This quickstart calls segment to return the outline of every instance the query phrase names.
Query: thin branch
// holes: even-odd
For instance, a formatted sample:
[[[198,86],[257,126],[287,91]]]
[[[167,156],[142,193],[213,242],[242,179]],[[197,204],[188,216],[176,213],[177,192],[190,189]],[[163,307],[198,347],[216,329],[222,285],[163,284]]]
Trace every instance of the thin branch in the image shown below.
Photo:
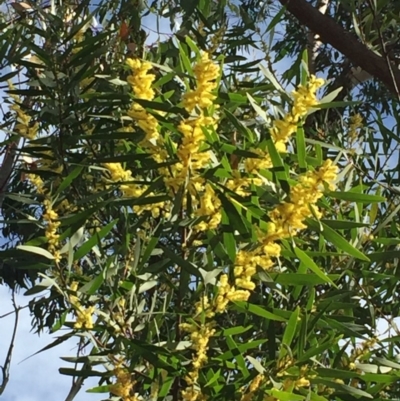
[[[70,390],[66,398],[65,397],[65,401],[71,401],[74,399],[81,389],[83,385],[84,381],[84,377],[82,376],[80,377],[78,377],[76,381],[73,382]]]
[[[2,374],[2,380],[0,386],[0,395],[2,395],[8,383],[9,379],[10,365],[11,365],[12,355],[13,350],[17,331],[19,317],[19,313],[20,309],[16,304],[15,297],[15,293],[13,290],[12,295],[12,302],[15,312],[15,316],[13,332],[7,354],[5,360],[4,365],[0,367]]]
[[[4,313],[6,314],[0,315],[0,319],[1,319],[17,312],[15,309],[12,311]],[[26,305],[22,307],[18,307],[18,311],[22,310],[30,306],[29,305],[28,303],[27,305]]]

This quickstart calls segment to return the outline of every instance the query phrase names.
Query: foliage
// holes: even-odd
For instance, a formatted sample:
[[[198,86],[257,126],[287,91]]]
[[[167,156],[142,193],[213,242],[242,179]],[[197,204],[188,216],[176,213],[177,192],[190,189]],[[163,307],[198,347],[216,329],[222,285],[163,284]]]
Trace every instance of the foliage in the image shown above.
[[[81,338],[78,355],[63,359],[72,365],[60,368],[60,372],[80,379],[97,376],[100,384],[89,391],[129,400],[322,400],[396,399],[400,364],[395,363],[397,336],[376,337],[378,319],[390,320],[398,315],[397,287],[398,203],[393,187],[398,172],[381,157],[397,150],[398,135],[386,126],[379,107],[370,115],[358,102],[335,101],[338,91],[326,91],[327,82],[308,73],[305,43],[273,41],[273,31],[288,18],[280,10],[264,5],[260,12],[278,12],[265,28],[247,2],[159,2],[147,7],[143,2],[103,2],[96,6],[84,1],[77,5],[69,2],[44,8],[29,3],[33,10],[11,20],[2,21],[1,52],[9,110],[2,128],[8,134],[4,144],[18,143],[19,156],[3,205],[3,235],[10,240],[1,252],[2,279],[12,287],[25,285],[27,295],[37,295],[30,304],[35,331],[63,332],[46,350],[74,336]],[[144,19],[181,25],[176,34],[148,45]],[[284,53],[299,57],[281,80],[274,73],[272,56],[265,58],[269,34],[278,61]],[[336,108],[339,119],[328,121],[323,114]],[[250,49],[256,49],[260,59],[249,60]],[[297,89],[285,90],[285,78]],[[385,104],[395,110],[395,101]]]

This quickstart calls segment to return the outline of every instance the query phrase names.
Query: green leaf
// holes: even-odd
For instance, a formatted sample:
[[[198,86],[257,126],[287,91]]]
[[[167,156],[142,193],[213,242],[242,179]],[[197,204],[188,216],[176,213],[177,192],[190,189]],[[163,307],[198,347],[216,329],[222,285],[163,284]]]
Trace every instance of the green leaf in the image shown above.
[[[114,220],[109,223],[98,232],[96,233],[80,247],[77,250],[74,254],[74,260],[79,260],[90,252],[92,248],[99,244],[101,240],[102,239],[107,236],[112,229],[116,224],[119,220],[117,219],[115,220]]]
[[[339,230],[343,229],[345,230],[355,228],[366,227],[370,227],[370,224],[366,223],[357,222],[344,220],[333,220],[321,219],[320,221],[329,226],[330,228]]]
[[[190,76],[194,76],[194,75],[191,62],[184,48],[180,42],[178,42],[178,46],[180,55],[180,60],[182,67],[182,71],[184,71],[190,75]]]
[[[306,397],[298,394],[294,394],[290,392],[287,392],[279,390],[275,388],[270,389],[272,390],[266,390],[266,393],[271,395],[273,397],[280,401],[301,401],[306,399]]]
[[[249,313],[249,312],[253,314],[264,318],[268,320],[281,321],[283,322],[287,320],[284,318],[268,311],[265,309],[257,305],[252,304],[243,302],[234,302],[234,306],[233,308],[245,313]]]
[[[54,256],[48,251],[42,248],[34,246],[26,245],[18,245],[16,248],[20,250],[37,254],[51,260],[55,259],[54,258]]]
[[[287,348],[291,349],[290,348],[296,332],[300,310],[298,306],[293,313],[292,311],[292,313],[286,327],[284,334],[283,333],[282,343],[279,354],[279,359],[281,359],[287,352]]]
[[[73,181],[79,176],[80,176],[84,167],[82,166],[78,166],[73,169],[71,173],[69,173],[67,177],[63,177],[63,178],[60,184],[55,192],[54,197],[56,197],[60,194],[66,189],[70,187]]]
[[[89,389],[86,390],[86,393],[109,393],[110,391],[110,386],[106,385],[102,386],[99,386],[93,387]]]
[[[290,188],[288,181],[289,181],[283,161],[276,148],[271,138],[267,138],[267,144],[268,152],[271,158],[272,163],[274,168],[273,171],[277,179],[285,192],[289,192]]]
[[[221,192],[219,192],[219,197],[221,201],[222,207],[222,214],[227,218],[223,220],[229,222],[228,224],[223,226],[224,231],[231,232],[237,231],[244,236],[247,237],[249,236],[249,231],[242,217],[233,203],[232,204],[233,199],[229,199]],[[240,204],[235,201],[235,204]]]
[[[372,195],[354,192],[350,191],[346,192],[336,192],[332,191],[327,194],[335,199],[339,199],[352,202],[362,203],[366,203],[368,204],[376,202],[385,202],[387,198],[377,195]]]
[[[333,275],[324,275],[324,277],[320,277],[316,275],[309,274],[291,273],[285,273],[281,274],[277,273],[270,273],[271,280],[275,283],[283,285],[302,286],[314,286],[323,284],[327,282],[326,280],[327,276],[330,281],[337,280],[340,276],[339,274]]]
[[[371,262],[381,262],[389,260],[392,261],[396,258],[400,258],[400,251],[383,251],[381,252],[377,252],[368,254],[368,257]]]
[[[224,113],[227,118],[238,131],[239,133],[243,134],[246,139],[252,140],[253,138],[253,133],[242,124],[231,112],[226,109],[224,109]]]
[[[42,348],[38,351],[26,358],[19,362],[21,363],[32,357],[57,346],[61,344],[70,339],[73,335],[73,333],[71,332],[59,337],[58,337],[51,343]]]
[[[331,105],[333,101],[338,95],[342,90],[342,87],[340,87],[329,93],[325,96],[319,101],[319,104],[324,104],[324,105],[333,107]]]
[[[94,295],[96,292],[101,286],[104,281],[104,273],[100,273],[100,274],[80,288],[79,290],[80,292],[85,293],[89,295]]]
[[[321,279],[337,288],[336,284],[322,271],[308,255],[297,247],[296,248],[295,246],[294,251],[299,260],[304,263],[307,268],[309,269]]]
[[[228,335],[225,339],[230,351],[231,351],[235,358],[235,360],[237,364],[238,369],[240,370],[243,377],[248,377],[249,373],[248,369],[247,369],[245,360],[238,346],[233,339],[229,336]]]
[[[235,358],[238,353],[242,354],[251,349],[257,348],[268,340],[264,339],[260,340],[250,341],[250,342],[239,344],[235,349],[234,351],[230,350],[227,351],[215,358],[217,360],[224,360],[222,361],[230,360],[234,358]]]
[[[61,367],[60,369],[59,367],[59,373],[63,375],[81,377],[85,377],[83,378],[90,377],[101,377],[106,375],[107,373],[103,371],[103,372],[90,369],[81,369],[81,370],[70,368],[65,368]]]
[[[394,369],[400,370],[400,364],[394,362],[382,357],[374,357],[373,360],[379,364],[382,365],[393,368]]]
[[[186,36],[185,39],[187,44],[190,48],[196,55],[196,58],[199,59],[201,58],[201,53],[199,49],[195,43],[190,37],[191,36]]]
[[[236,243],[235,238],[233,233],[224,231],[226,232],[223,232],[223,244],[231,261],[234,262],[236,259]],[[223,219],[225,218],[227,220],[225,223],[226,224],[229,224],[229,220],[225,214],[223,214]],[[224,222],[222,220],[222,225]]]
[[[246,355],[246,358],[260,374],[264,374],[266,370],[258,360],[253,357],[249,355]]]
[[[301,127],[299,127],[296,132],[296,150],[297,158],[299,165],[300,169],[304,170],[304,172],[307,168],[306,155],[305,136],[304,133],[304,129]]]
[[[286,93],[286,92],[283,88],[279,83],[272,72],[271,73],[270,69],[260,64],[260,69],[263,74],[267,80],[271,82],[271,83],[275,88],[275,89],[283,95],[285,96],[286,100],[290,98],[289,97]]]
[[[246,93],[247,96],[250,102],[250,103],[257,114],[265,123],[269,123],[270,122],[270,118],[269,118],[264,110],[260,107],[252,96],[248,93]]]
[[[369,262],[371,260],[360,251],[347,242],[342,236],[333,230],[327,225],[321,222],[319,224],[315,221],[307,218],[307,222],[309,226],[324,236],[325,239],[331,242],[339,249],[348,254],[358,259]]]
[[[251,329],[253,327],[252,325],[244,327],[245,326],[238,326],[226,329],[223,330],[223,335],[226,336],[231,336],[244,333]]]
[[[51,333],[54,333],[60,329],[61,329],[65,322],[68,314],[68,312],[67,310],[63,312],[59,319],[58,318],[56,322],[51,328]]]
[[[369,398],[373,398],[374,397],[370,394],[364,391],[344,384],[340,384],[336,382],[318,378],[310,380],[312,384],[323,384],[338,391],[340,393],[348,394],[352,394],[363,397]]]

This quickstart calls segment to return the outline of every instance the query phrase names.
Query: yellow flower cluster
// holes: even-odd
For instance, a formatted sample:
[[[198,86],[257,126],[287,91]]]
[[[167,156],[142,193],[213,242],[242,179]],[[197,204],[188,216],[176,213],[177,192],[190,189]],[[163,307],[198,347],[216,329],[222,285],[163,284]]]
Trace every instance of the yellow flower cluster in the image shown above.
[[[54,153],[52,150],[42,151],[42,154],[49,157],[44,157],[37,160],[37,165],[40,170],[56,172],[57,173],[61,173],[63,170],[63,166],[62,164],[58,164],[56,160],[54,158]]]
[[[377,344],[378,340],[377,338],[373,337],[363,342],[362,342],[360,347],[355,347],[352,351],[350,356],[349,357],[349,362],[350,360],[349,367],[350,369],[355,370],[356,366],[354,362],[361,358],[369,353],[372,348]]]
[[[83,328],[89,330],[93,328],[93,320],[94,306],[90,306],[89,308],[84,308],[81,304],[79,298],[75,295],[70,295],[69,300],[72,306],[74,307],[77,317],[74,327],[75,329],[79,329]],[[73,281],[70,286],[70,290],[73,292],[77,292],[78,288],[78,282]]]
[[[115,333],[122,333],[126,332],[124,330],[130,326],[127,322],[126,311],[126,302],[125,298],[120,298],[116,306],[116,311],[113,313],[112,318],[115,323],[114,327]]]
[[[283,118],[275,120],[270,130],[273,142],[278,152],[285,153],[286,151],[286,144],[291,136],[296,132],[299,123],[307,114],[310,109],[318,104],[318,101],[316,97],[316,91],[323,85],[324,80],[316,77],[312,75],[309,80],[308,84],[304,86],[300,85],[297,90],[293,91],[292,95],[293,99],[293,105],[291,111],[284,116]],[[263,169],[272,167],[272,163],[269,155],[259,149],[250,149],[254,152],[260,155],[260,158],[248,158],[245,163],[246,171],[250,173],[253,173]]]
[[[195,350],[195,354],[193,358],[193,369],[184,377],[187,384],[187,388],[182,391],[182,398],[186,401],[200,401],[201,397],[201,393],[196,385],[199,375],[199,371],[208,360],[207,354],[209,341],[211,337],[215,334],[214,323],[212,322],[201,323],[199,328],[196,324],[181,323],[180,328],[183,330],[190,333],[190,337],[192,344],[192,346]]]
[[[208,53],[203,53],[199,61],[194,68],[194,73],[196,80],[196,88],[184,95],[183,102],[184,107],[192,116],[184,120],[179,124],[178,129],[182,136],[182,140],[177,151],[177,154],[180,161],[174,168],[172,181],[176,184],[180,185],[188,180],[188,189],[192,197],[193,206],[197,208],[196,215],[200,217],[207,217],[207,220],[200,223],[194,228],[199,231],[216,228],[220,224],[221,218],[220,208],[221,204],[212,187],[208,184],[205,185],[199,171],[209,165],[210,161],[210,151],[204,150],[205,140],[204,129],[217,129],[217,120],[210,114],[206,115],[207,110],[212,106],[216,96],[213,92],[217,86],[217,82],[220,72],[219,67],[210,60]],[[198,199],[200,195],[200,202]]]
[[[299,183],[292,188],[290,194],[290,201],[282,203],[269,213],[270,221],[267,234],[259,230],[259,246],[251,251],[243,249],[237,253],[234,270],[235,286],[228,285],[228,275],[221,275],[219,282],[219,290],[215,302],[217,312],[224,312],[229,302],[238,300],[247,301],[251,291],[255,288],[255,284],[252,280],[258,266],[265,270],[271,269],[274,264],[273,260],[280,256],[281,248],[277,241],[294,235],[299,231],[306,228],[304,220],[314,214],[318,217],[322,216],[315,204],[322,196],[325,182],[330,190],[334,189],[334,182],[337,174],[337,166],[333,165],[332,160],[326,160],[319,170],[307,173],[299,178]]]
[[[35,174],[29,174],[25,177],[31,182],[31,184],[35,186],[37,190],[37,193],[41,195],[45,195],[45,190],[44,183],[40,176]]]
[[[258,186],[262,186],[263,182],[261,178],[255,177],[242,177],[240,171],[234,170],[232,173],[233,177],[226,182],[226,187],[238,195],[243,197],[248,196],[252,193],[249,189],[252,185]],[[254,160],[256,159],[251,159]]]
[[[209,339],[215,334],[215,330],[212,323],[206,323],[201,325],[199,329],[196,325],[192,324],[187,324],[183,323],[180,328],[191,333],[190,337],[193,345],[193,347],[196,351],[196,355],[193,359],[193,366],[195,371],[197,371],[206,363],[208,358],[206,354],[208,347]],[[195,378],[192,374],[191,379],[191,384],[197,380],[197,375]]]
[[[57,232],[59,227],[61,223],[57,221],[59,216],[55,210],[53,210],[51,202],[48,198],[43,201],[43,205],[45,208],[45,213],[43,214],[43,218],[46,223],[45,237],[47,238],[48,242],[48,249],[53,255],[57,264],[61,260],[61,256],[57,248],[59,241],[60,236]]]
[[[110,392],[117,397],[121,397],[123,401],[138,401],[138,397],[132,394],[133,389],[136,383],[136,381],[132,379],[132,375],[130,373],[127,369],[123,368],[119,365],[114,369],[114,373],[116,377],[117,382],[109,387]]]
[[[256,394],[257,390],[259,389],[262,382],[264,378],[263,375],[259,374],[252,380],[249,387],[247,392],[242,394],[240,401],[251,401],[255,399],[257,399]]]
[[[280,246],[274,243],[262,245],[264,247],[250,251],[243,250],[239,251],[236,257],[234,272],[236,286],[250,291],[254,289],[255,285],[252,280],[252,276],[256,273],[257,266],[261,266],[266,270],[273,266],[271,258],[280,256]]]
[[[216,89],[220,68],[210,60],[208,53],[203,53],[199,61],[194,68],[194,73],[196,81],[196,87],[183,96],[183,107],[192,115],[180,122],[177,128],[182,135],[181,141],[177,148],[178,162],[166,168],[160,168],[159,170],[163,177],[165,184],[171,195],[175,195],[183,185],[190,195],[193,209],[196,210],[195,215],[199,217],[207,217],[205,221],[200,222],[195,228],[198,232],[215,228],[220,224],[221,218],[220,208],[221,204],[212,187],[205,184],[205,180],[201,175],[201,170],[208,166],[210,162],[210,154],[206,147],[206,140],[203,129],[217,129],[216,119],[212,115],[214,110],[208,110],[217,96],[212,92]],[[159,163],[166,162],[168,155],[165,150],[157,149],[157,153],[153,153],[153,159]],[[159,138],[157,145],[162,145]],[[186,197],[184,197],[184,207],[186,204]]]
[[[200,200],[200,206],[196,212],[197,216],[205,217],[203,216],[209,217],[209,219],[205,221],[199,223],[196,227],[199,231],[203,231],[215,229],[220,224],[221,220],[221,215],[220,211],[221,206],[221,202],[210,184],[206,184],[204,190],[203,194]]]
[[[240,249],[237,254],[234,270],[235,285],[229,284],[228,274],[222,274],[218,281],[218,292],[211,302],[205,294],[196,305],[195,320],[203,319],[198,323],[182,324],[181,328],[190,333],[191,340],[196,353],[193,358],[193,369],[186,377],[188,386],[182,394],[183,399],[189,401],[199,400],[202,395],[200,388],[196,386],[199,371],[207,360],[207,352],[210,339],[214,333],[213,322],[209,320],[217,313],[225,312],[229,302],[247,301],[255,287],[253,279],[258,267],[268,270],[273,267],[275,258],[280,256],[281,248],[278,241],[292,235],[305,228],[304,220],[314,214],[320,216],[316,203],[321,197],[326,182],[331,190],[338,171],[329,159],[316,171],[307,173],[299,178],[299,183],[292,188],[289,200],[279,205],[269,213],[270,222],[267,233],[259,230],[259,246],[252,250]],[[194,71],[198,73],[204,68],[206,72],[204,76],[210,81],[208,86],[202,82],[198,85],[197,89],[184,96],[184,106],[191,113],[196,107],[200,112],[200,118],[180,123],[179,128],[183,135],[182,145],[177,149],[180,160],[179,169],[175,168],[175,178],[179,178],[175,189],[187,181],[187,173],[191,173],[188,188],[203,194],[195,215],[209,217],[209,221],[200,223],[197,228],[201,231],[216,228],[220,223],[219,211],[221,207],[221,203],[212,186],[196,174],[196,170],[205,167],[209,159],[203,155],[201,160],[198,156],[205,140],[202,130],[196,131],[196,121],[202,119],[202,107],[209,107],[214,99],[211,91],[215,89],[212,69],[208,67],[208,55],[203,55],[202,60]],[[280,152],[286,152],[286,143],[291,135],[296,131],[298,123],[317,102],[315,94],[322,81],[312,77],[309,84],[305,87],[301,86],[293,93],[294,103],[292,111],[281,120],[277,120],[271,129],[273,141]],[[261,178],[242,177],[239,171],[234,170],[232,179],[227,180],[226,187],[244,197],[250,193],[249,186],[262,184]],[[246,159],[245,170],[253,175],[259,175],[259,170],[271,167],[270,158],[260,149],[252,149],[261,159]],[[243,395],[242,400],[251,400],[263,377],[259,375],[249,388],[249,392]],[[297,387],[307,386],[309,382],[303,377],[292,383]],[[204,101],[200,103],[200,88],[207,88],[209,96],[204,96]],[[203,120],[203,125],[216,123],[210,120]],[[200,73],[195,76],[198,82],[202,79]]]
[[[208,53],[203,53],[200,60],[193,69],[196,80],[196,87],[184,95],[183,106],[192,115],[179,123],[178,130],[182,135],[181,141],[177,148],[178,162],[167,167],[162,167],[158,169],[171,196],[177,193],[181,187],[185,186],[191,197],[191,203],[196,216],[207,218],[196,226],[197,232],[215,228],[220,224],[221,218],[220,208],[221,204],[213,188],[206,184],[200,173],[210,163],[210,154],[205,148],[205,136],[203,130],[217,127],[215,118],[211,117],[212,110],[208,110],[217,96],[212,92],[216,89],[219,75],[219,67],[210,60]],[[165,163],[168,159],[168,153],[162,138],[158,131],[158,121],[140,105],[134,102],[127,113],[147,135],[140,145],[145,147],[157,163]],[[152,68],[150,63],[136,59],[128,59],[127,64],[133,73],[127,78],[137,99],[154,100],[155,93],[152,87],[155,76],[147,72]],[[104,166],[110,171],[112,181],[116,182],[132,180],[131,171],[125,171],[119,163],[109,163]],[[120,186],[121,190],[126,197],[140,197],[145,191],[146,185],[136,185],[128,183]],[[170,205],[165,202],[154,205],[136,206],[134,211],[151,210],[154,217],[158,216],[163,208],[169,214]],[[184,207],[188,198],[184,197]]]
[[[288,378],[287,378],[283,381],[282,388],[283,391],[292,393],[294,389],[298,389],[304,387],[309,387],[310,385],[310,381],[304,377],[300,377],[299,379],[295,380]]]
[[[271,235],[278,239],[285,238],[294,235],[299,230],[306,228],[303,222],[307,217],[311,217],[313,212],[319,218],[321,215],[317,207],[314,206],[318,200],[322,197],[324,187],[322,183],[326,182],[331,190],[335,188],[333,182],[336,178],[337,172],[337,166],[333,165],[332,161],[328,159],[324,163],[320,169],[315,172],[311,172],[299,177],[299,183],[290,190],[290,202],[285,202],[275,208],[269,215],[271,222],[269,229]]]
[[[212,93],[217,87],[217,83],[216,81],[219,76],[219,67],[212,62],[209,57],[209,53],[204,52],[199,63],[197,63],[193,70],[196,79],[197,85],[196,89],[191,91],[184,95],[184,108],[191,113],[196,106],[203,110],[204,110],[213,105],[216,95]]]
[[[60,225],[60,221],[57,221],[59,217],[57,212],[53,208],[52,203],[50,199],[47,195],[44,183],[40,176],[33,174],[28,174],[27,178],[36,188],[38,194],[46,196],[43,202],[44,211],[43,218],[46,226],[45,231],[45,236],[48,242],[48,251],[53,254],[56,263],[60,262],[61,256],[57,246],[59,242],[60,235],[58,233],[58,229]]]
[[[166,160],[167,154],[163,147],[162,139],[159,134],[158,129],[158,122],[156,118],[145,110],[142,106],[137,103],[133,103],[128,111],[128,115],[136,122],[137,126],[143,130],[145,137],[139,144],[148,149],[155,160],[160,163]],[[127,80],[135,94],[136,98],[146,100],[153,100],[155,95],[152,85],[155,79],[155,75],[148,72],[153,66],[148,62],[137,59],[127,59],[126,63],[133,73],[128,76]],[[125,170],[120,163],[107,163],[103,165],[109,170],[112,182],[122,182],[119,187],[122,192],[124,197],[131,198],[139,198],[146,192],[148,185],[144,183],[134,183],[128,181],[143,181],[142,177],[137,177],[133,178],[131,170]],[[144,211],[151,211],[153,218],[159,217],[161,210],[164,210],[164,215],[168,215],[169,211],[169,204],[165,202],[161,202],[152,204],[132,206],[136,214],[140,214]],[[119,131],[133,132],[131,127],[122,127]],[[154,193],[148,193],[149,197],[154,196]]]
[[[292,134],[296,132],[298,123],[305,117],[310,109],[318,104],[318,101],[316,95],[317,90],[324,84],[324,80],[316,77],[312,75],[309,80],[308,84],[306,86],[300,85],[297,90],[293,91],[292,96],[294,100],[293,106],[291,112],[287,114],[281,119],[275,120],[271,130],[272,137],[278,150],[286,149],[286,143]]]
[[[214,302],[215,308],[216,313],[223,313],[226,309],[229,302],[234,301],[247,301],[250,294],[247,290],[238,290],[233,286],[228,283],[228,275],[224,274],[220,276],[218,286],[218,292]]]
[[[351,141],[355,141],[359,135],[358,136],[358,131],[363,125],[363,120],[361,115],[357,113],[350,118],[349,126],[348,135]]]
[[[272,167],[272,162],[270,157],[266,152],[261,149],[257,148],[250,148],[249,150],[253,153],[257,154],[260,158],[247,158],[245,161],[245,168],[247,173],[256,174],[261,170],[266,169],[268,169]]]
[[[14,99],[15,103],[10,106],[10,110],[15,111],[17,116],[17,122],[14,128],[15,132],[21,136],[28,139],[35,139],[38,131],[39,126],[39,122],[35,122],[32,126],[31,121],[31,117],[29,116],[22,110],[20,105],[21,101],[18,95],[10,94],[10,97]],[[15,90],[15,88],[9,80],[8,83],[10,90]]]
[[[142,183],[140,184],[129,182],[133,180],[132,174],[130,170],[125,170],[120,163],[104,163],[104,167],[108,170],[112,181],[116,183],[124,182],[118,186],[124,197],[131,198],[140,198],[145,192],[147,188],[147,185]],[[144,211],[151,211],[153,217],[155,218],[159,216],[162,208],[166,209],[166,204],[163,202],[159,202],[157,203],[141,205],[134,205],[133,208],[136,214],[140,214]],[[147,195],[150,197],[156,195],[152,192]],[[136,177],[136,180],[141,180],[141,177]]]
[[[126,62],[128,66],[132,70],[132,74],[128,76],[127,81],[131,86],[134,93],[137,98],[145,100],[153,100],[155,95],[152,85],[156,75],[147,73],[153,67],[149,62],[141,61],[138,59],[128,59]],[[142,106],[137,103],[133,103],[129,109],[128,114],[145,133],[145,139],[140,143],[144,146],[154,145],[156,140],[159,138],[158,127],[158,122],[156,118],[145,110]]]

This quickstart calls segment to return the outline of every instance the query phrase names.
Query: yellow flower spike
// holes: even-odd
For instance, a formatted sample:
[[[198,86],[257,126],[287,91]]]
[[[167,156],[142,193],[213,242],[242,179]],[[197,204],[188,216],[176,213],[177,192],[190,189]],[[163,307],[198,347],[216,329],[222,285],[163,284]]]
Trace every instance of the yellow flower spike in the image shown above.
[[[310,385],[310,381],[307,379],[303,377],[301,378],[297,380],[296,379],[295,386],[296,388],[305,387],[309,387]]]
[[[190,112],[197,106],[201,109],[206,109],[212,105],[216,97],[212,92],[212,91],[216,89],[217,85],[216,81],[219,76],[220,72],[219,66],[218,66],[211,61],[208,53],[203,53],[200,60],[193,69],[196,80],[197,86],[195,90],[191,91],[184,95],[183,104],[186,110]]]
[[[153,89],[151,87],[155,79],[155,74],[148,74],[148,72],[153,66],[148,62],[143,62],[138,59],[127,59],[126,63],[132,71],[134,73],[127,78],[128,82],[131,85],[136,97],[147,100],[152,100],[155,94]]]

